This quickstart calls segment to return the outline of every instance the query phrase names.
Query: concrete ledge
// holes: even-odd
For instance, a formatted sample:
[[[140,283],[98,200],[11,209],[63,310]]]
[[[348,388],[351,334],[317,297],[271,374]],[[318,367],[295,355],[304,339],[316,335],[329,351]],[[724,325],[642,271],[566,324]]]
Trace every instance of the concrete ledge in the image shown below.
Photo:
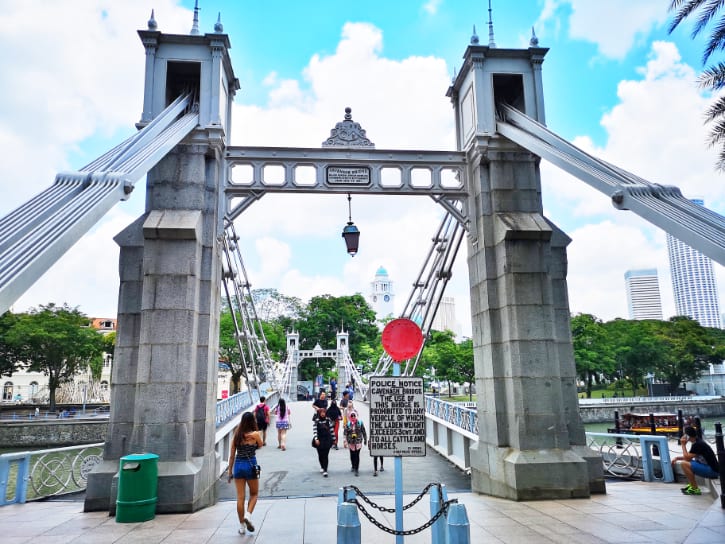
[[[143,227],[144,238],[149,239],[190,240],[195,240],[200,239],[200,234],[202,222],[202,212],[198,210],[152,210],[144,222]]]

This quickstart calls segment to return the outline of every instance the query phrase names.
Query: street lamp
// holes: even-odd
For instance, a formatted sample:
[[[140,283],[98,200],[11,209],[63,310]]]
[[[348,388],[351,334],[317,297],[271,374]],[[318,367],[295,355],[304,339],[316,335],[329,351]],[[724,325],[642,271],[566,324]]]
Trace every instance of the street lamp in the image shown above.
[[[343,229],[342,236],[345,242],[348,254],[355,256],[358,250],[360,232],[356,226],[353,223],[351,219],[351,197],[348,193],[349,220],[347,224]]]

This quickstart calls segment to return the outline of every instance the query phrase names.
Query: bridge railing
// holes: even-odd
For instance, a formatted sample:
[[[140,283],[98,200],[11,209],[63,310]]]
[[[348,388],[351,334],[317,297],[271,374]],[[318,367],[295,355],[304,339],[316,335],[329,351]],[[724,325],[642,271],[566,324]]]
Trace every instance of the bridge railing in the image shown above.
[[[102,461],[104,443],[93,444],[41,450],[9,453],[0,455],[0,506],[79,492],[86,489],[88,475],[96,465]],[[251,395],[246,391],[217,402],[216,411],[216,441],[215,448],[221,459],[219,474],[226,472],[233,433],[238,422],[235,416],[251,407],[259,401],[257,390]],[[268,405],[275,406],[279,393],[266,391],[265,387],[260,387]]]

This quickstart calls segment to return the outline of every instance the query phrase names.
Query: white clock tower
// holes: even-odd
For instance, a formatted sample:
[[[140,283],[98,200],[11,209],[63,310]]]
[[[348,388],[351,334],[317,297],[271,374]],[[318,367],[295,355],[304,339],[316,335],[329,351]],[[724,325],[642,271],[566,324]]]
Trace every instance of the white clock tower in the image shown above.
[[[374,281],[371,284],[371,292],[369,296],[369,301],[379,320],[394,316],[394,303],[393,282],[390,281],[387,270],[381,265],[376,272]]]

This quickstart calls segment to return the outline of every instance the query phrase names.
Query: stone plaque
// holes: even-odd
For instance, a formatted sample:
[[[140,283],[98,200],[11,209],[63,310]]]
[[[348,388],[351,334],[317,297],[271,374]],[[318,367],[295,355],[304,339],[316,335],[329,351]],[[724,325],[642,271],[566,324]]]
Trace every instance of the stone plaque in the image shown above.
[[[406,376],[388,377],[372,377],[369,382],[370,402],[370,455],[388,457],[396,456],[426,456],[426,436],[425,403],[423,389],[423,378]]]
[[[328,166],[326,169],[326,180],[328,185],[341,186],[355,186],[368,185],[371,183],[370,168],[363,166]]]

